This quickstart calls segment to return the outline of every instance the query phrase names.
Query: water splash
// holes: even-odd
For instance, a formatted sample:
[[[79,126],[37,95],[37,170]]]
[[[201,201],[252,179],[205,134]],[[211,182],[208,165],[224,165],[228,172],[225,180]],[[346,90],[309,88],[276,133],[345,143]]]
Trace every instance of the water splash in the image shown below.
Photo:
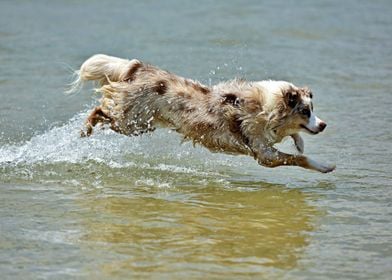
[[[0,176],[7,182],[24,181],[28,180],[39,183],[64,182],[72,182],[72,185],[78,185],[88,181],[94,182],[97,186],[115,175],[124,181],[125,176],[129,182],[144,182],[159,181],[159,185],[166,185],[176,177],[187,176],[186,182],[190,176],[197,177],[199,181],[209,177],[221,179],[225,177],[220,171],[237,165],[229,156],[213,154],[202,148],[195,148],[189,143],[181,144],[180,136],[167,130],[158,130],[152,134],[135,137],[129,137],[118,134],[109,129],[97,129],[91,137],[83,138],[79,136],[81,126],[87,115],[86,111],[75,116],[65,124],[51,129],[20,144],[6,145],[0,148]]]

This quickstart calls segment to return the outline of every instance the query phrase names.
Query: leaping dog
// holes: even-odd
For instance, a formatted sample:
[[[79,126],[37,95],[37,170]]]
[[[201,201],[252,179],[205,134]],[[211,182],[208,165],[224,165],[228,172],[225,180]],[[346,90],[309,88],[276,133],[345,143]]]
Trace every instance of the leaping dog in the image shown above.
[[[93,80],[98,82],[100,87],[96,90],[103,94],[99,106],[94,109],[86,120],[85,128],[82,132],[82,136],[89,136],[97,124],[107,125],[116,132],[131,136],[153,131],[157,127],[168,127],[183,135],[184,140],[190,140],[205,147],[213,152],[247,155],[254,157],[260,165],[268,167],[287,166],[297,166],[325,173],[333,171],[335,166],[316,162],[303,155],[304,144],[299,132],[317,134],[326,128],[326,124],[313,113],[312,93],[310,89],[298,87],[286,81],[258,81],[254,82],[236,79],[208,87],[196,81],[183,78],[135,59],[129,60],[98,54],[85,61],[76,73],[77,77],[70,91],[76,90],[83,81]],[[293,139],[300,154],[296,155],[284,153],[274,148],[274,144],[289,136]]]

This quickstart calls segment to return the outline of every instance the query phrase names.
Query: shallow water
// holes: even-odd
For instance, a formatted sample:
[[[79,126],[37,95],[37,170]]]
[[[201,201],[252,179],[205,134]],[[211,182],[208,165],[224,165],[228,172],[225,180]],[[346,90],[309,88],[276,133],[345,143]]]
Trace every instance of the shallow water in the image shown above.
[[[391,179],[392,133],[391,128],[392,76],[392,4],[388,1],[330,1],[326,2],[302,1],[302,6],[293,1],[247,2],[235,1],[212,4],[206,1],[178,3],[174,1],[131,3],[124,1],[113,3],[65,1],[2,1],[0,5],[0,269],[2,279],[115,278],[181,278],[332,279],[390,279],[392,275],[392,200]],[[239,76],[252,80],[283,79],[314,89],[316,113],[329,124],[326,131],[316,136],[304,136],[306,154],[318,160],[337,163],[336,171],[328,175],[295,168],[262,169],[252,158],[211,153],[188,143],[182,144],[179,136],[164,129],[138,138],[128,138],[104,129],[89,138],[79,138],[79,128],[97,98],[88,85],[79,95],[66,96],[62,93],[70,79],[70,68],[76,68],[94,52],[145,60],[187,77],[192,77],[208,84]],[[280,146],[283,150],[294,152],[293,144],[289,140]]]

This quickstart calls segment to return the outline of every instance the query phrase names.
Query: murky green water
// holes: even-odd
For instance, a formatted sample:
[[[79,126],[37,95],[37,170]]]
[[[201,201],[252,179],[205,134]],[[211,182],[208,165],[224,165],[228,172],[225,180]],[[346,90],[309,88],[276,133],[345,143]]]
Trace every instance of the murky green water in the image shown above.
[[[234,1],[221,3],[160,1],[131,2],[69,1],[2,1],[0,5],[0,269],[1,279],[117,279],[121,278],[162,279],[214,278],[233,279],[390,279],[392,275],[392,192],[391,185],[392,129],[392,47],[392,3],[388,1],[304,1],[300,4],[292,1]],[[95,52],[145,60],[184,76],[198,79],[207,84],[241,75],[251,80],[284,79],[314,89],[316,113],[328,123],[326,131],[316,136],[305,136],[305,153],[317,160],[337,163],[337,171],[326,175],[295,168],[268,169],[258,166],[253,159],[212,153],[188,143],[181,145],[178,135],[164,130],[138,138],[128,138],[109,131],[102,131],[87,139],[78,137],[79,128],[96,99],[89,86],[78,95],[66,96],[62,93],[71,76],[68,65],[74,68]],[[292,143],[288,141],[280,146],[287,151],[293,151]]]

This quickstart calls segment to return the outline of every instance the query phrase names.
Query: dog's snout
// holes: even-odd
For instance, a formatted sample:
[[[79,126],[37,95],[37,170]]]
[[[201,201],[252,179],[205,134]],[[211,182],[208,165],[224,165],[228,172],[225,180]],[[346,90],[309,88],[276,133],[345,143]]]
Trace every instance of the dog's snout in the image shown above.
[[[321,132],[326,128],[327,124],[325,122],[321,122],[319,125],[319,131]]]

